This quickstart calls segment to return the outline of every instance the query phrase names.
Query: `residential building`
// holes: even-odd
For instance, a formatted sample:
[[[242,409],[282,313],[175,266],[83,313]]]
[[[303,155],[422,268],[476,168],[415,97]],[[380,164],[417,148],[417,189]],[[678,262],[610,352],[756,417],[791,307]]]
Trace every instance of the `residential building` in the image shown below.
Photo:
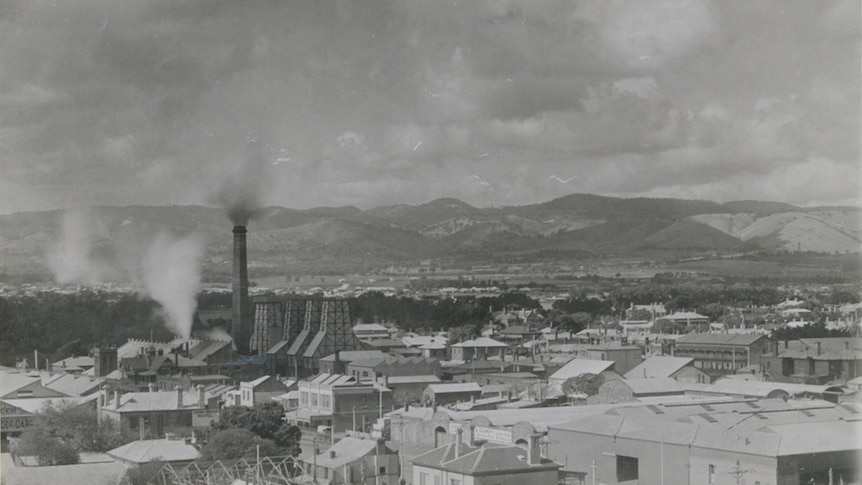
[[[187,465],[198,458],[200,454],[191,439],[178,438],[170,434],[160,439],[142,440],[134,441],[108,451],[107,454],[118,461],[130,466],[140,465],[154,461],[165,462],[175,466]]]
[[[359,382],[356,378],[347,375],[322,373],[308,380],[303,380],[298,382],[299,401],[297,409],[286,413],[285,418],[289,423],[315,428],[319,426],[330,426],[334,432],[342,432],[349,429],[360,431],[368,431],[374,421],[382,416],[384,412],[392,409],[392,392],[385,384],[385,378],[380,381]]]
[[[272,402],[273,397],[283,394],[288,391],[288,386],[280,380],[270,376],[263,376],[251,381],[242,381],[239,386],[240,396],[240,405],[253,408],[256,404]]]
[[[862,375],[862,338],[850,337],[848,338],[812,338],[781,342],[773,341],[771,352],[761,357],[761,369],[766,378],[772,381],[812,384],[823,384],[836,380],[851,380]]]
[[[482,360],[490,358],[502,358],[508,348],[508,345],[488,337],[480,337],[478,338],[469,340],[451,345],[451,350],[452,360],[465,362],[475,360]]]
[[[177,428],[185,428],[193,426],[193,417],[196,411],[206,410],[207,399],[205,390],[202,386],[189,392],[178,389],[171,391],[156,391],[153,384],[151,392],[135,392],[123,393],[115,390],[111,399],[106,393],[99,393],[98,412],[100,419],[111,420],[120,427],[127,427],[134,431],[138,431],[142,437],[158,437]]]
[[[401,473],[398,453],[387,448],[382,440],[363,439],[352,437],[345,437],[322,453],[304,458],[303,462],[305,470],[304,477],[299,478],[299,483],[326,483],[330,485],[350,485],[354,484],[375,485],[397,485]]]

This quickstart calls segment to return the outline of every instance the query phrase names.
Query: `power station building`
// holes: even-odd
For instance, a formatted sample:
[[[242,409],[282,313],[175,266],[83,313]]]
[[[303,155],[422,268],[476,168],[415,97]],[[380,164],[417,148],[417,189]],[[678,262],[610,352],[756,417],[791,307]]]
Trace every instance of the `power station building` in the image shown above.
[[[302,298],[265,298],[252,301],[248,294],[248,283],[246,238],[247,230],[244,225],[236,225],[233,229],[233,288],[231,332],[237,352],[242,355],[254,355],[262,357],[269,373],[305,377],[318,373],[320,359],[337,351],[362,350],[362,345],[353,332],[349,303],[343,299],[314,297]]]

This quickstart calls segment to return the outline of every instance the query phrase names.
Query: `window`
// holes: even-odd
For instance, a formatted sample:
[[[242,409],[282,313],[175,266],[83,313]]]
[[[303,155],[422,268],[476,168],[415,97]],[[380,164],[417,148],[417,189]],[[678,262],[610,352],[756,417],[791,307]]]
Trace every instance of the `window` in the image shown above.
[[[384,466],[380,466],[379,469],[379,475],[382,475],[386,474],[386,467]]]
[[[708,467],[708,483],[711,484],[715,483],[715,466],[711,464]]]
[[[428,485],[427,482],[428,473],[420,472],[419,477],[419,485]]]
[[[450,480],[450,485],[460,485],[461,483],[460,479],[457,479],[453,478],[451,479]]]
[[[617,481],[623,481],[638,480],[638,458],[617,455],[617,474]]]
[[[317,406],[318,404],[318,396],[320,396],[316,393],[312,393],[314,394],[311,394],[311,405],[313,406]]]

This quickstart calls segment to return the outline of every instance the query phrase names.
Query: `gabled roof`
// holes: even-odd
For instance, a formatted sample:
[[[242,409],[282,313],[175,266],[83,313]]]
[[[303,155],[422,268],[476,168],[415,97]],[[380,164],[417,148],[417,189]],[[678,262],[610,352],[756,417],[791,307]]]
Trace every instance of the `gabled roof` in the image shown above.
[[[314,463],[318,466],[331,469],[334,469],[353,462],[363,457],[373,453],[377,447],[376,440],[361,439],[353,437],[345,437],[330,447],[325,452],[313,457],[304,458],[305,463]]]
[[[685,357],[659,356],[653,356],[640,363],[625,374],[626,379],[637,378],[670,377],[681,369],[693,363],[694,359]]]
[[[614,361],[584,359],[576,358],[570,361],[549,377],[549,380],[563,380],[581,375],[586,373],[595,374],[599,374],[605,371],[612,370],[615,364]]]
[[[508,345],[488,337],[481,337],[469,340],[452,345],[452,347],[473,348],[507,348]]]
[[[97,391],[104,379],[95,378],[71,374],[56,374],[43,377],[43,386],[58,392],[71,396],[80,396],[90,394]]]
[[[94,394],[86,397],[64,397],[42,398],[32,398],[2,399],[3,403],[17,408],[30,414],[34,414],[43,411],[44,407],[48,405],[55,406],[76,405],[81,405],[95,400],[98,395]]]
[[[434,394],[456,393],[465,392],[472,392],[481,393],[481,388],[476,382],[470,382],[468,383],[459,383],[437,384],[429,384],[427,388],[431,390]]]
[[[191,444],[187,444],[184,440],[172,439],[155,439],[153,440],[133,441],[107,452],[107,454],[117,459],[128,462],[140,464],[157,460],[161,460],[170,462],[181,461],[191,461],[196,459],[200,456],[197,448]]]
[[[177,391],[135,392],[124,394],[120,396],[120,401],[119,412],[158,411],[173,411],[185,409],[197,409],[201,407],[198,403],[198,395],[196,390],[182,393],[182,406],[178,406]],[[114,402],[112,397],[109,402],[105,405],[103,409],[108,410],[113,410]]]

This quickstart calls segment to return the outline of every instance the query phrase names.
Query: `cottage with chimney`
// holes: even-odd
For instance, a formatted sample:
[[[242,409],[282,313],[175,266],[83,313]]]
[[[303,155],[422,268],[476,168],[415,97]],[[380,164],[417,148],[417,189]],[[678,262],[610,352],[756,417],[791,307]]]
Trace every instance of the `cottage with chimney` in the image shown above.
[[[173,391],[156,391],[155,385],[150,385],[150,392],[136,392],[122,393],[117,389],[110,398],[106,391],[98,393],[97,406],[99,419],[112,421],[120,427],[126,427],[140,433],[141,439],[162,436],[173,429],[192,427],[195,412],[206,410],[207,398],[204,387],[198,386],[194,391],[184,392],[180,387]]]

